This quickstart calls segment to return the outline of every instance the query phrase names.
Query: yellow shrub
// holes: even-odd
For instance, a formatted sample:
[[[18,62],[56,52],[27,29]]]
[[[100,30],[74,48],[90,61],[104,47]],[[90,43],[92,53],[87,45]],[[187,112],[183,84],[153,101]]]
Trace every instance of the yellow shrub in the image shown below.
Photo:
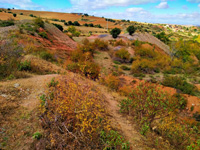
[[[155,67],[155,62],[152,61],[147,59],[138,59],[135,61],[133,61],[132,66],[132,72],[134,73],[138,73],[142,72],[145,73],[149,73],[153,71],[154,71]]]
[[[49,122],[49,124],[45,124],[46,128],[45,133],[45,139],[44,146],[48,146],[52,149],[58,149],[60,144],[61,146],[64,143],[71,147],[78,149],[97,149],[104,146],[101,142],[100,137],[100,131],[108,132],[110,129],[109,121],[105,115],[106,114],[105,107],[105,102],[103,96],[100,92],[100,90],[86,82],[80,82],[74,79],[69,77],[65,78],[62,78],[55,82],[54,78],[51,82],[51,84],[48,95],[46,97],[45,95],[41,96],[41,111],[43,112],[42,116],[44,116],[45,120],[43,123]]]
[[[116,90],[119,88],[120,82],[120,81],[118,77],[111,74],[105,77],[105,84],[110,88]]]

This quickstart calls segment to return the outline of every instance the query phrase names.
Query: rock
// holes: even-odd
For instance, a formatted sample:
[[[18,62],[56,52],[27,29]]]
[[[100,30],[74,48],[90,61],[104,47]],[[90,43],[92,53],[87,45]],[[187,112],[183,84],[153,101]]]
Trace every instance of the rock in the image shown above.
[[[1,94],[3,95],[0,95],[1,97],[8,98],[9,96],[5,94]]]
[[[18,83],[17,83],[13,85],[15,86],[13,87],[17,88],[21,85]]]

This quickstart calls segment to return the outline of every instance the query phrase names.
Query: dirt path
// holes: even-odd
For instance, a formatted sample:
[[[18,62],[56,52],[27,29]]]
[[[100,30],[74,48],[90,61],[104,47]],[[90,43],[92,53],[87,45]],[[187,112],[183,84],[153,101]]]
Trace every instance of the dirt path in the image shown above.
[[[42,75],[34,76],[30,78],[13,80],[0,83],[0,140],[0,149],[11,150],[11,149],[22,150],[30,150],[34,141],[32,137],[34,133],[38,131],[42,132],[40,124],[37,113],[38,113],[38,107],[40,103],[39,98],[45,91],[47,85],[53,77],[56,77],[60,75],[52,74],[54,75]]]
[[[119,111],[119,99],[123,99],[117,93],[113,93],[106,91],[105,87],[101,89],[105,96],[108,103],[107,107],[109,112],[109,115],[111,115],[111,119],[112,125],[120,130],[125,137],[130,143],[131,149],[134,150],[145,150],[148,149],[144,146],[142,140],[141,142],[142,137],[138,131],[136,129],[136,124],[134,124],[128,119],[124,116],[121,115]]]

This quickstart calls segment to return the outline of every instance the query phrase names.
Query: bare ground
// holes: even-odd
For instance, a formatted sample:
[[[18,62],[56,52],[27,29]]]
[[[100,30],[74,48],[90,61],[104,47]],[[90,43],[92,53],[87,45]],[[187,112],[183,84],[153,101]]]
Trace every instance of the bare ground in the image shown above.
[[[53,77],[57,77],[59,75],[46,75],[42,76],[36,76],[29,78],[25,79],[21,79],[10,81],[0,83],[0,121],[1,119],[0,126],[0,149],[11,150],[30,150],[34,141],[32,137],[34,133],[38,131],[42,132],[37,113],[39,104],[40,103],[39,98],[45,91],[47,83],[49,83]]]

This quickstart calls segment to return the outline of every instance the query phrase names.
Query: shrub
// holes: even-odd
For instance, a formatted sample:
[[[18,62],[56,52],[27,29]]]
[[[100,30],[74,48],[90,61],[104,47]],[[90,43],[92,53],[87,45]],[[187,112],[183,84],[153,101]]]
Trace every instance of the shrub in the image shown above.
[[[129,26],[127,29],[127,30],[129,33],[129,35],[132,35],[136,30],[137,29],[133,26]]]
[[[120,65],[122,63],[118,61],[113,60],[115,61],[112,61],[116,64]]]
[[[47,33],[45,32],[39,32],[41,33],[37,33],[43,38],[49,39],[48,38]]]
[[[125,141],[125,139],[117,132],[113,130],[109,131],[109,133],[104,132],[106,131],[101,131],[100,136],[104,144],[105,143],[107,146],[104,148],[105,150],[116,149],[129,150],[130,148],[129,143]]]
[[[52,19],[52,21],[57,21],[57,22],[61,20],[57,19]]]
[[[96,40],[93,42],[94,47],[99,50],[103,51],[107,51],[108,49],[108,42],[98,39],[94,39]]]
[[[114,44],[114,46],[126,46],[126,43],[121,39],[119,40],[117,40]]]
[[[73,25],[76,26],[80,26],[79,22],[78,21],[74,21]]]
[[[34,15],[32,14],[28,15],[31,17],[34,17]]]
[[[109,122],[106,116],[105,103],[103,96],[97,88],[88,83],[81,80],[81,82],[75,80],[70,77],[58,79],[59,84],[54,87],[50,87],[46,97],[45,103],[49,105],[41,105],[41,120],[44,127],[44,132],[41,141],[37,145],[40,149],[44,149],[47,147],[50,149],[59,149],[61,145],[61,147],[68,149],[74,148],[78,150],[85,149],[103,149],[108,145],[101,140],[105,139],[111,143],[113,147],[113,142],[121,147],[122,143],[117,143],[116,137],[120,137],[120,141],[126,143],[120,135],[112,136],[117,134],[110,132],[110,127]],[[53,99],[50,99],[50,95],[54,94],[53,95]],[[115,142],[110,140],[114,139]],[[102,133],[104,130],[105,134]],[[110,136],[105,136],[109,134]],[[48,124],[45,122],[49,122]],[[54,144],[52,144],[52,140]]]
[[[129,98],[121,101],[120,104],[120,111],[124,113],[127,113],[137,120],[141,129],[141,134],[146,135],[148,130],[150,129],[155,130],[156,127],[156,133],[163,137],[163,138],[167,140],[177,149],[185,149],[185,148],[190,142],[191,131],[192,129],[178,119],[177,114],[178,113],[177,109],[182,109],[183,107],[183,103],[185,107],[185,102],[183,101],[182,100],[180,104],[180,99],[175,96],[175,97],[161,91],[159,87],[157,85],[145,82],[141,84],[133,90],[129,96]]]
[[[69,28],[68,26],[68,30],[71,34],[72,32],[72,35],[77,37],[80,36],[81,33],[77,31],[75,27],[74,26],[70,26]]]
[[[122,65],[120,68],[124,70],[131,70],[131,68],[126,66]]]
[[[34,20],[35,25],[40,26],[38,27],[44,28],[44,20],[43,22],[42,18],[39,17]]]
[[[65,20],[61,20],[61,22],[67,22]]]
[[[21,71],[31,71],[31,62],[30,61],[26,61],[24,62],[20,62],[22,63],[18,64],[18,70]]]
[[[68,26],[68,24],[69,23],[65,22],[64,25]]]
[[[51,54],[46,51],[43,51],[39,53],[40,58],[41,58],[48,61],[55,61],[55,60],[52,54]]]
[[[39,140],[42,136],[43,135],[39,132],[35,132],[33,135],[33,138]]]
[[[158,56],[157,52],[154,51],[150,49],[146,49],[142,48],[143,49],[136,49],[135,54],[138,55],[143,58],[151,58],[151,59],[156,57],[157,56]]]
[[[163,42],[167,44],[170,42],[170,41],[166,34],[164,33],[166,32],[162,32],[158,34],[155,36]]]
[[[150,61],[152,60],[144,59],[140,59],[142,60],[138,59],[135,61],[133,61],[131,71],[132,69],[132,73],[142,73],[140,72],[145,73],[154,73],[155,66],[154,62]]]
[[[88,27],[88,25],[89,24],[85,23],[84,26]]]
[[[100,71],[100,68],[98,64],[96,64],[93,62],[85,61],[87,62],[79,63],[81,73],[85,76],[92,79],[98,79]]]
[[[63,29],[62,25],[53,23],[53,25],[57,27],[60,31],[63,31]]]
[[[116,57],[118,57],[124,60],[124,61],[128,60],[127,61],[130,59],[130,55],[128,51],[125,49],[123,48],[119,50],[115,53]]]
[[[180,90],[184,93],[187,94],[191,95],[195,95],[198,91],[197,87],[187,82],[184,78],[176,76],[165,76],[162,82],[163,85],[166,86],[172,87]]]
[[[106,86],[107,86],[112,89],[117,90],[118,90],[120,82],[119,78],[111,74],[105,77],[105,82]]]
[[[111,34],[113,38],[117,38],[120,33],[121,33],[121,30],[119,28],[115,28],[111,30],[110,33]]]
[[[1,21],[0,19],[0,27],[4,27],[11,26],[15,24],[13,20]]]
[[[14,12],[13,17],[16,17],[18,15],[15,13]]]
[[[20,13],[20,15],[23,15],[23,13]]]
[[[68,25],[73,25],[72,21],[68,21]]]
[[[93,23],[91,23],[87,25],[90,27],[94,27]]]

